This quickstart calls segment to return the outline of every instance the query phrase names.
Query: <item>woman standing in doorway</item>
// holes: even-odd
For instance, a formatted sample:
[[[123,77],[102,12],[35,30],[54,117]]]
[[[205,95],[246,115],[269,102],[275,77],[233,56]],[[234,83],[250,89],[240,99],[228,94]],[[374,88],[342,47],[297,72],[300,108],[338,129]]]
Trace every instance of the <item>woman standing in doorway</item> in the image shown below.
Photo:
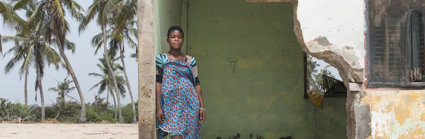
[[[183,54],[181,51],[183,44],[184,34],[182,28],[178,26],[173,26],[169,28],[167,35],[167,41],[170,46],[170,51],[166,53],[161,54],[156,57],[156,65],[157,69],[156,80],[156,99],[158,136],[161,139],[169,134],[172,139],[200,139],[200,132],[201,124],[205,119],[205,111],[200,84],[197,71],[197,64],[194,57]]]

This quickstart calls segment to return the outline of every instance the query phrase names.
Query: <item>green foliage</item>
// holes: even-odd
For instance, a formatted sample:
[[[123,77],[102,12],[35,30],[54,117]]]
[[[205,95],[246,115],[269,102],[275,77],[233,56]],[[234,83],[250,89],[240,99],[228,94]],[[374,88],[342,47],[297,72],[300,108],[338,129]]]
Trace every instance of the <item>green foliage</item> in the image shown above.
[[[75,89],[77,88],[74,87],[70,85],[74,82],[73,81],[66,78],[65,78],[63,82],[61,82],[57,81],[57,86],[55,87],[50,88],[49,91],[52,91],[57,93],[59,97],[60,98],[56,100],[61,101],[63,102],[61,103],[66,103],[65,97],[67,96],[71,98],[74,98],[68,95],[68,94]],[[56,102],[58,103],[60,102]],[[64,105],[66,104],[62,104]]]
[[[35,105],[28,107],[22,104],[17,103],[15,104],[6,99],[0,98],[0,121],[16,121],[37,122],[41,121],[41,107]],[[59,102],[50,106],[45,106],[45,119],[53,119],[60,122],[70,122],[77,123],[79,120],[81,106],[80,106],[79,102],[69,101],[65,103]],[[95,102],[86,104],[86,114],[87,122],[103,122],[114,123],[119,122],[114,117],[114,108],[104,101],[105,99],[98,96],[95,97]],[[125,120],[125,123],[132,123],[132,109],[131,104],[127,104],[123,109],[123,116]],[[137,103],[135,103],[136,110],[137,112]],[[58,100],[62,98],[58,97]]]
[[[114,119],[114,111],[106,106],[106,110],[104,106],[106,105],[100,105],[103,107],[98,107],[100,106],[95,104],[97,103],[94,103],[90,105],[88,103],[86,106],[86,113],[87,121],[90,122],[100,122],[105,121],[111,123],[116,123],[117,121],[118,120]]]
[[[104,115],[101,115],[102,120],[105,121],[109,122],[110,123],[114,123],[119,122],[115,119],[114,118],[114,114],[112,110],[108,111],[109,112],[102,114]]]
[[[90,107],[86,107],[86,117],[88,122],[101,122],[102,120],[101,116],[95,111],[94,110],[94,109]]]
[[[11,103],[10,101],[6,99],[0,98],[0,121],[20,121],[18,122],[25,121],[32,121],[36,119],[36,116],[33,111],[33,108],[30,108],[22,104],[17,103],[15,104]]]
[[[97,95],[95,97],[95,101],[93,102],[91,106],[92,106],[95,111],[98,112],[99,115],[102,115],[108,111],[108,104],[109,104],[108,102],[104,102],[104,98],[102,98]]]
[[[79,103],[75,102],[72,102],[62,103],[59,102],[52,106],[56,110],[56,114],[54,118],[59,121],[64,122],[78,122],[81,107]],[[58,99],[60,99],[59,97]]]
[[[321,68],[320,71],[318,69],[320,65],[315,61],[314,61],[312,56],[308,55],[307,58],[307,78],[309,85],[309,90],[311,90],[313,92],[324,92],[324,90],[329,86],[325,86],[323,76],[334,77],[328,69],[330,67],[329,65],[325,66],[322,70]]]
[[[95,96],[95,100],[91,105],[87,105],[86,107],[87,115],[87,121],[94,122],[98,122],[105,121],[110,123],[114,123],[118,121],[115,119],[114,118],[114,113],[113,109],[108,108],[108,102],[104,102],[105,99],[100,97],[97,95]]]
[[[122,108],[122,112],[125,124],[126,123],[132,123],[133,116],[131,103],[128,104],[124,107]],[[136,111],[137,113],[137,103],[135,103]],[[136,121],[138,117],[138,116],[136,113]]]

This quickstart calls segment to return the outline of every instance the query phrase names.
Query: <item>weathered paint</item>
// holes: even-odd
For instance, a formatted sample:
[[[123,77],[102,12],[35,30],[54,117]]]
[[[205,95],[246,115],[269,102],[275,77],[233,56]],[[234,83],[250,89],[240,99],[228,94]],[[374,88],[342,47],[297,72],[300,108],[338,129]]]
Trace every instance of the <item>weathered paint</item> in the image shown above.
[[[247,138],[251,132],[254,136],[261,135],[267,138],[276,138],[288,136],[295,138],[339,138],[345,138],[345,98],[325,99],[323,109],[316,109],[309,100],[303,98],[303,56],[301,48],[297,42],[293,30],[293,16],[291,4],[287,3],[249,3],[242,0],[189,0],[188,40],[189,54],[197,58],[202,86],[207,110],[207,120],[203,125],[202,138],[215,138],[219,136],[223,138],[228,138],[240,132],[241,138]]]
[[[194,36],[189,37],[191,49],[189,54],[196,56],[200,64],[200,74],[203,84],[208,111],[207,120],[203,127],[203,137],[213,138],[220,133],[224,137],[241,133],[242,137],[251,132],[259,131],[267,137],[278,137],[277,132],[299,138],[312,138],[311,134],[316,133],[318,138],[340,138],[339,133],[345,133],[336,127],[337,123],[328,125],[321,125],[320,122],[330,121],[328,115],[334,109],[338,109],[338,115],[345,115],[345,113],[339,113],[339,107],[327,107],[326,103],[334,101],[325,101],[324,109],[319,109],[315,115],[322,111],[323,117],[317,116],[318,120],[317,127],[324,126],[316,130],[306,126],[299,118],[312,126],[312,109],[307,102],[297,99],[300,91],[300,81],[295,77],[301,73],[295,72],[290,75],[285,74],[288,70],[288,62],[296,61],[297,53],[282,53],[282,49],[290,49],[294,52],[298,45],[291,42],[293,35],[285,28],[292,28],[289,21],[292,10],[287,4],[277,4],[279,8],[272,8],[265,5],[256,3],[256,6],[265,6],[265,9],[254,8],[241,1],[199,1],[189,1],[199,4],[190,8],[190,22],[181,21],[182,25],[190,28],[189,32]],[[353,68],[361,70],[365,68],[365,35],[367,31],[365,13],[366,6],[364,1],[312,0],[299,0],[295,18],[299,23],[300,29],[295,28],[298,40],[304,40],[301,45],[306,45],[308,51],[315,53],[326,52],[332,52],[341,57],[350,67],[339,68],[340,73],[347,74],[345,80],[352,78],[350,72],[340,72]],[[347,111],[351,111],[354,115],[348,115],[349,121],[368,124],[372,131],[370,138],[424,138],[425,121],[424,112],[425,90],[368,89],[363,86],[360,90],[355,90],[350,97],[347,107]],[[274,65],[268,68],[269,64],[263,62],[271,58],[281,65]],[[283,2],[287,0],[246,0],[254,2]],[[176,12],[172,15],[164,15],[165,19],[175,18]],[[324,129],[328,131],[341,131],[328,134],[320,131]],[[267,84],[271,81],[279,81],[279,85]],[[347,138],[357,138],[357,134],[350,134]],[[281,74],[273,73],[274,69],[285,72]],[[165,24],[177,23],[177,19],[169,21]],[[338,100],[334,102],[342,106],[344,101]],[[296,80],[282,80],[274,78],[288,78]],[[299,63],[295,62],[292,66],[299,68]],[[261,35],[253,37],[251,31]],[[176,10],[174,6],[168,5],[169,8]],[[185,14],[181,14],[181,19],[185,18]],[[277,18],[280,22],[271,22]],[[282,111],[270,111],[271,108]],[[367,117],[362,117],[365,113],[369,113]],[[182,6],[181,11],[188,11]],[[350,80],[350,82],[357,82],[360,80]],[[269,11],[275,11],[281,14],[277,14]],[[274,27],[274,31],[267,30]],[[284,34],[291,34],[287,36],[280,36]],[[161,35],[165,34],[162,28]],[[367,79],[361,78],[360,82]],[[280,30],[280,34],[274,32]],[[279,44],[286,47],[278,47]],[[161,48],[167,48],[162,44]],[[353,127],[357,133],[357,127]]]
[[[202,138],[215,138],[219,136],[223,138],[228,138],[240,132],[241,138],[246,138],[252,133],[254,137],[260,135],[269,138],[275,138],[289,136],[296,138],[345,138],[346,116],[344,104],[345,98],[325,98],[323,108],[315,108],[309,100],[303,98],[303,70],[302,53],[292,30],[293,25],[292,8],[289,3],[247,3],[242,0],[194,1],[189,0],[190,9],[187,9],[186,0],[179,1],[183,4],[172,0],[156,1],[156,19],[159,23],[155,25],[156,49],[156,53],[167,52],[169,47],[165,40],[168,27],[172,25],[179,25],[184,27],[189,53],[197,58],[207,111],[207,120],[203,125]]]
[[[371,118],[372,136],[374,138],[425,138],[425,90],[369,90],[366,96],[363,100],[363,103],[370,105]]]

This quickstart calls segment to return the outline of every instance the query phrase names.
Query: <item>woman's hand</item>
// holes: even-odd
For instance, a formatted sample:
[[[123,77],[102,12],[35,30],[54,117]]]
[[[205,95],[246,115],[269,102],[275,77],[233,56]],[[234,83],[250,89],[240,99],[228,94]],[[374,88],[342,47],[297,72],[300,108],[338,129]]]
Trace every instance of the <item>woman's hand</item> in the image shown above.
[[[205,119],[206,115],[205,110],[204,108],[200,108],[199,111],[200,116],[199,114],[200,118],[200,122],[202,123]]]
[[[157,117],[157,119],[161,124],[164,123],[164,114],[162,108],[157,108],[156,119]]]

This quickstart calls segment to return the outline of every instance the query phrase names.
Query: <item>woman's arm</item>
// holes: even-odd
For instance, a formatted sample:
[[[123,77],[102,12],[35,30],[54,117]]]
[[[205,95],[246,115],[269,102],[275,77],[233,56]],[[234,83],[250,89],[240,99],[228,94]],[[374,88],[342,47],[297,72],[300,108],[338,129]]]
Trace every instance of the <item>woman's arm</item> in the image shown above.
[[[199,112],[200,116],[200,122],[203,122],[204,121],[206,116],[205,112],[204,103],[202,95],[202,92],[200,84],[199,84],[195,86],[195,90],[197,94],[200,101],[200,108]]]
[[[156,112],[157,110],[156,116],[157,120],[161,123],[163,123],[164,117],[163,111],[161,107],[161,101],[160,97],[162,93],[161,90],[162,84],[163,68],[164,54],[162,54],[157,56],[156,57],[156,86],[155,90],[156,98]]]
[[[206,116],[205,111],[204,103],[202,95],[202,92],[199,79],[198,76],[197,65],[196,61],[194,57],[191,57],[191,59],[190,63],[192,67],[192,72],[194,76],[194,87],[196,92],[198,96],[199,102],[200,100],[199,118],[200,122],[202,122],[204,121]]]
[[[160,103],[160,97],[162,93],[161,91],[161,87],[162,83],[158,82],[156,84],[156,109],[157,113],[156,117],[159,122],[162,123],[163,123],[164,117],[164,116]]]
[[[204,105],[202,97],[202,93],[201,86],[200,85],[196,85],[195,88],[195,90],[198,95],[198,97],[200,101],[200,108],[204,108]]]

